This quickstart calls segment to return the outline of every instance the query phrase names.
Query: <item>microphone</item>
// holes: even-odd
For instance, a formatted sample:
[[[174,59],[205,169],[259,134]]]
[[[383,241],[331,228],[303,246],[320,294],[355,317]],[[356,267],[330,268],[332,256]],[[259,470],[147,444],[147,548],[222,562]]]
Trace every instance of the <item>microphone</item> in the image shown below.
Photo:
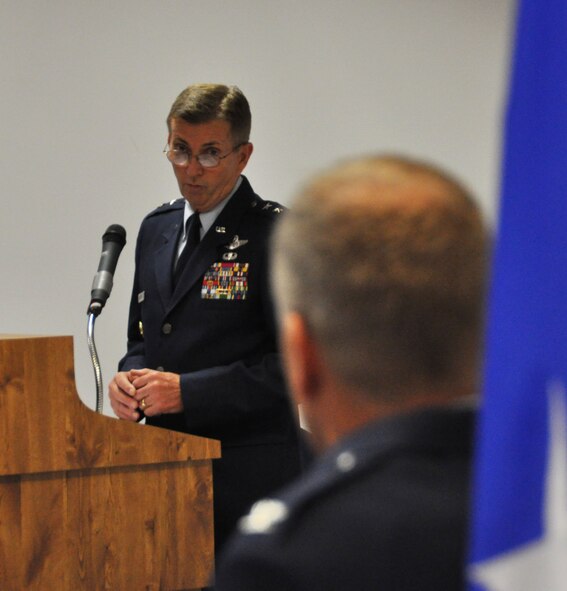
[[[94,277],[91,292],[91,301],[87,313],[91,313],[95,316],[99,315],[109,296],[113,285],[113,276],[118,260],[120,254],[126,242],[126,230],[120,225],[115,224],[108,227],[102,237],[102,252],[97,272]]]

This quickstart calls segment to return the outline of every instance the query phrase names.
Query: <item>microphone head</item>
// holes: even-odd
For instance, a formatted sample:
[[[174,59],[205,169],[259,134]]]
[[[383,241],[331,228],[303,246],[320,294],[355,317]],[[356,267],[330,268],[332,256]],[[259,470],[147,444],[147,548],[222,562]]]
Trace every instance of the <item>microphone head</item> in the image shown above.
[[[113,276],[118,260],[120,254],[126,242],[126,231],[122,225],[114,224],[108,227],[102,237],[102,252],[97,272],[94,277],[91,292],[91,301],[87,313],[98,316],[105,304],[111,292],[113,283]]]
[[[124,246],[126,242],[126,231],[124,227],[118,224],[111,224],[106,230],[102,237],[103,242],[109,241],[118,243]]]

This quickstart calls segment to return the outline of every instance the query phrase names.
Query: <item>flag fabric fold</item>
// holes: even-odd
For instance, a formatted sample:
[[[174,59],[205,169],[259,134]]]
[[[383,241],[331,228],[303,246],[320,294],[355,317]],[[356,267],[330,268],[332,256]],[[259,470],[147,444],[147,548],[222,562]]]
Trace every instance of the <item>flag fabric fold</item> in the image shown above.
[[[552,428],[552,418],[563,413],[567,380],[567,0],[522,0],[517,7],[516,37],[505,125],[499,221],[496,236],[488,311],[482,408],[479,423],[473,498],[469,578],[471,591],[551,591],[567,589],[567,532],[558,527],[550,531],[550,525],[561,523],[567,511],[567,481],[561,465],[565,458],[565,416]]]

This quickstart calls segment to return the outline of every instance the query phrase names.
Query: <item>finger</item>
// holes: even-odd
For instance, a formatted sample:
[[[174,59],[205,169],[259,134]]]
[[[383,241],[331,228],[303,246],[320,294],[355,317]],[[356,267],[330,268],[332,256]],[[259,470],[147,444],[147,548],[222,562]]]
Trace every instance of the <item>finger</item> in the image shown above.
[[[159,404],[157,403],[153,404],[155,403],[149,404],[147,403],[146,407],[144,410],[144,414],[148,417],[156,416],[160,414],[159,409]]]
[[[137,378],[132,382],[132,386],[133,386],[138,396],[137,398],[138,400],[142,398],[148,394],[142,394],[141,391],[145,388],[147,389],[150,385],[150,381],[145,378]]]
[[[113,407],[116,411],[121,405],[131,410],[137,409],[138,405],[137,401],[129,393],[125,393],[123,389],[118,386],[114,381],[109,384],[109,398]],[[137,391],[132,386],[134,395]],[[116,404],[112,404],[113,402]]]
[[[132,386],[138,391],[144,388],[153,387],[159,384],[159,380],[156,377],[156,371],[150,370],[144,374],[137,377],[132,376]]]
[[[116,416],[121,419],[131,421],[135,421],[139,420],[140,415],[137,410],[133,410],[130,406],[123,404],[115,399],[111,399],[111,406]],[[128,400],[131,404],[132,401],[129,398]]]
[[[118,418],[128,421],[132,422],[136,422],[140,420],[140,413],[136,411],[133,411],[129,410],[126,412],[122,412],[119,414],[117,414]]]
[[[148,398],[147,397],[143,397],[139,400],[138,405],[139,409],[140,409],[145,413],[151,404]]]
[[[159,392],[155,389],[153,384],[138,384],[136,387],[136,393],[134,399],[139,405],[142,400],[145,399],[147,404],[147,399],[150,394],[155,395],[159,395]]]
[[[130,380],[132,381],[137,378],[146,375],[155,370],[152,370],[148,368],[144,368],[142,369],[133,369],[128,372],[129,374]]]
[[[115,385],[117,389],[123,392],[129,396],[133,396],[135,393],[135,388],[131,382],[128,372],[118,372],[114,377],[110,385],[110,386]]]
[[[137,422],[139,421],[141,416],[139,412],[135,411],[134,412],[130,411],[119,418],[132,422]]]

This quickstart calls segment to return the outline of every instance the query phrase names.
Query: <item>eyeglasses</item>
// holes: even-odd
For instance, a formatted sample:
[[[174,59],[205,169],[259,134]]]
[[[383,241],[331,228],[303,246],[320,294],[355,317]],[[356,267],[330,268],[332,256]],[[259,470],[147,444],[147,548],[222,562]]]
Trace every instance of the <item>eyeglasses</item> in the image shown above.
[[[241,143],[232,148],[229,152],[223,155],[219,155],[217,148],[211,148],[207,151],[196,155],[195,158],[203,168],[212,168],[218,165],[222,159],[227,157],[247,142],[241,142]],[[175,165],[181,167],[189,165],[193,155],[184,148],[182,147],[170,148],[167,143],[163,151],[170,162]]]

